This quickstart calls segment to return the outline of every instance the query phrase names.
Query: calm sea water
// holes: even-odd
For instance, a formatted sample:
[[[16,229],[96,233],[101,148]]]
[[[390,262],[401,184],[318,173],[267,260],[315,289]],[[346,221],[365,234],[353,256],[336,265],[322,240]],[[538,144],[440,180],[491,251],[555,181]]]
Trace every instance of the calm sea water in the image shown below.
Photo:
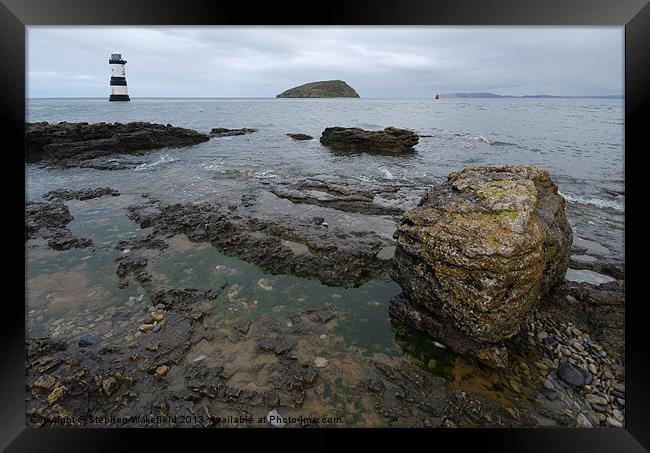
[[[622,260],[623,254],[624,172],[624,108],[622,100],[504,99],[381,100],[377,99],[136,99],[129,102],[108,102],[104,99],[30,99],[27,105],[27,121],[63,121],[109,122],[147,121],[186,127],[206,132],[215,127],[253,127],[261,130],[256,134],[213,140],[190,149],[161,150],[139,159],[145,161],[136,171],[116,172],[85,170],[47,170],[34,166],[26,171],[30,198],[40,198],[40,193],[58,187],[120,185],[119,189],[165,193],[195,199],[210,193],[215,179],[236,175],[248,175],[254,180],[277,178],[292,180],[304,177],[322,176],[398,182],[433,183],[443,180],[448,173],[469,165],[512,163],[532,163],[548,169],[568,202],[568,216],[578,237],[594,240],[606,248],[598,252]],[[422,137],[413,156],[343,155],[332,153],[316,140],[305,142],[292,141],[284,134],[302,132],[318,137],[325,127],[338,125],[376,129],[392,126],[407,128],[432,137]]]

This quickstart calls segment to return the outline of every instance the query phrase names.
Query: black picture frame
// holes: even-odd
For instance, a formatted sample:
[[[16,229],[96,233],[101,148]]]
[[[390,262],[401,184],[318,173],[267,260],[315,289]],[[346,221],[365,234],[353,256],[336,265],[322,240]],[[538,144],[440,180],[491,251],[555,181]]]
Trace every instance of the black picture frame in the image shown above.
[[[433,25],[516,25],[529,26],[552,25],[608,25],[625,27],[625,162],[626,196],[625,212],[626,314],[626,429],[540,429],[403,431],[383,430],[364,430],[375,441],[383,442],[390,438],[411,447],[414,436],[431,447],[449,445],[462,449],[469,443],[479,442],[482,448],[501,451],[646,451],[650,446],[650,386],[647,319],[644,315],[644,260],[649,254],[650,223],[647,219],[647,120],[650,110],[650,7],[645,0],[574,0],[410,1],[369,0],[350,2],[330,1],[296,8],[296,4],[272,2],[249,4],[243,2],[150,0],[131,2],[124,0],[2,0],[0,7],[0,46],[2,50],[2,94],[0,98],[0,117],[4,141],[2,188],[4,211],[0,223],[6,256],[3,274],[5,287],[17,291],[3,300],[0,348],[0,447],[12,451],[121,451],[129,448],[134,437],[146,439],[147,450],[155,451],[178,435],[177,430],[123,430],[26,428],[24,409],[24,318],[24,306],[19,302],[24,293],[24,273],[18,263],[25,252],[23,244],[25,184],[24,173],[24,152],[26,26],[35,25]],[[243,444],[255,439],[282,435],[282,439],[269,440],[268,448],[308,445],[305,449],[337,446],[323,430],[302,430],[299,436],[278,430],[257,430],[254,436],[229,430],[228,437],[236,436]],[[194,441],[212,435],[212,430],[191,431]]]

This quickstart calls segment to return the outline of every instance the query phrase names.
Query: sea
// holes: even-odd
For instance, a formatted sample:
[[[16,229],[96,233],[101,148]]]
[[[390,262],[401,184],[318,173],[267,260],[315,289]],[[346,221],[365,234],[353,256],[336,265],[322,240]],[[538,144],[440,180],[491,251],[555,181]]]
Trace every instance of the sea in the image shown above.
[[[191,99],[134,98],[129,102],[109,102],[103,99],[28,99],[26,122],[116,122],[147,121],[189,128],[207,133],[214,127],[259,129],[254,134],[218,138],[187,148],[157,150],[146,155],[125,157],[137,163],[132,169],[111,171],[86,168],[57,169],[34,163],[26,166],[27,198],[38,202],[46,191],[63,188],[111,187],[119,190],[122,196],[67,203],[75,219],[69,226],[74,235],[93,238],[95,248],[55,252],[37,244],[28,246],[26,263],[28,335],[55,335],[73,340],[83,334],[117,335],[119,325],[107,325],[111,308],[142,299],[143,291],[138,287],[117,288],[114,261],[123,252],[114,248],[119,241],[137,234],[139,228],[124,215],[127,204],[141,202],[144,193],[172,201],[204,201],[240,198],[244,190],[262,190],[270,184],[309,178],[334,179],[354,182],[422,186],[441,183],[449,173],[467,166],[502,164],[534,164],[549,171],[566,202],[567,212],[582,259],[623,262],[625,198],[624,177],[624,100],[582,99],[332,99]],[[345,315],[336,328],[345,346],[358,348],[363,354],[406,354],[418,341],[413,332],[396,328],[388,318],[388,302],[401,290],[392,280],[373,280],[357,288],[328,287],[319,282],[288,275],[274,275],[204,244],[194,244],[179,236],[150,263],[156,277],[172,286],[211,287],[229,285],[214,307],[225,318],[256,316],[266,311],[288,312],[306,304],[319,307],[333,304]],[[374,130],[391,126],[415,130],[421,137],[413,153],[402,155],[373,155],[362,153],[336,153],[321,145],[317,137],[329,126],[357,127]],[[293,141],[286,133],[307,133],[316,138],[309,141]],[[599,279],[587,271],[574,270],[574,278]],[[451,362],[438,357],[438,364]]]

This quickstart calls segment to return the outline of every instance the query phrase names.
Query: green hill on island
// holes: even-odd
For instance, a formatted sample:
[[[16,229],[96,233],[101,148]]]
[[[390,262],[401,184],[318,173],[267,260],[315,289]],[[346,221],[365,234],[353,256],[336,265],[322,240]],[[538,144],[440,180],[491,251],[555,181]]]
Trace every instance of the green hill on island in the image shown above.
[[[328,81],[318,81],[304,84],[287,90],[277,95],[276,98],[359,98],[359,94],[345,82],[340,80],[332,80]]]

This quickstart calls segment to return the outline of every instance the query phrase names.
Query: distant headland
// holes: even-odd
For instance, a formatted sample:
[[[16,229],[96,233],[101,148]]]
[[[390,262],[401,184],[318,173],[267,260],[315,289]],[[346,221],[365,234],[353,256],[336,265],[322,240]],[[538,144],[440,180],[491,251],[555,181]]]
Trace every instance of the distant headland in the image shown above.
[[[550,98],[557,99],[555,98],[576,99],[586,99],[590,98],[595,99],[623,99],[624,95],[594,95],[572,96],[541,95],[523,95],[519,96],[509,95],[502,95],[486,92],[470,92],[464,93],[452,93],[442,94],[441,97],[452,98]]]
[[[276,98],[360,98],[359,94],[345,82],[340,80],[331,80],[327,81],[318,81],[304,84],[287,90],[277,95]]]

